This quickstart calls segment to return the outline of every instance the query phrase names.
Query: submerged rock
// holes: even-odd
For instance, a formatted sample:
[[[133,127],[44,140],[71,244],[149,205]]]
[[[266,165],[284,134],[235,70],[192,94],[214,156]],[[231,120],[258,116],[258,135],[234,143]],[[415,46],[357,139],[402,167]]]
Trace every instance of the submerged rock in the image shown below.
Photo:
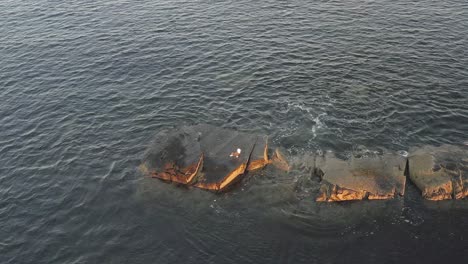
[[[244,133],[233,130],[223,129],[208,125],[197,125],[180,127],[170,130],[165,130],[158,133],[155,140],[146,153],[143,162],[140,167],[143,172],[155,178],[184,185],[189,185],[204,189],[216,191],[223,191],[240,181],[247,172],[260,169],[271,163],[281,169],[288,169],[287,162],[277,149],[270,157],[266,136]]]
[[[361,200],[365,199],[374,200],[391,199],[398,195],[404,195],[406,181],[405,172],[406,159],[399,155],[393,154],[376,155],[360,158],[352,157],[348,160],[343,160],[336,157],[331,153],[328,153],[324,156],[316,157],[314,173],[321,178],[320,189],[316,201],[324,201],[329,202],[353,200]]]
[[[409,172],[409,176],[411,180],[421,191],[422,195],[425,199],[432,200],[462,199],[468,196],[468,150],[466,147],[449,145],[444,145],[439,147],[428,146],[410,149],[410,154],[408,158]]]

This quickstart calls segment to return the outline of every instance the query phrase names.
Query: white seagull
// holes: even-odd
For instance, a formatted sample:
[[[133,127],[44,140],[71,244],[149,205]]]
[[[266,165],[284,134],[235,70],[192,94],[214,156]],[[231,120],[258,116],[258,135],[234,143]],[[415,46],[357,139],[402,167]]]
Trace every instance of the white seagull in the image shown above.
[[[239,157],[241,153],[241,149],[239,148],[238,147],[236,152],[232,152],[230,155],[230,157],[233,157],[238,158]]]

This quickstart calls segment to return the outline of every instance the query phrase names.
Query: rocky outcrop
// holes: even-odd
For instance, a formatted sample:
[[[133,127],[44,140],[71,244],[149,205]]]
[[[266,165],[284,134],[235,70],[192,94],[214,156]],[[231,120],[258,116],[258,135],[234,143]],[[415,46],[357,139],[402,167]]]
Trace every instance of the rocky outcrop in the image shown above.
[[[408,159],[409,171],[409,176],[411,180],[421,191],[422,195],[425,199],[432,200],[462,199],[468,196],[468,148],[461,146],[444,145],[439,147],[428,146],[411,149]]]
[[[398,155],[394,154],[377,155],[369,157],[359,158],[353,157],[347,160],[336,158],[332,153],[328,153],[324,156],[315,158],[315,165],[314,174],[321,179],[319,193],[315,201],[325,202],[329,202],[355,200],[375,200],[390,199],[400,195],[404,195],[406,181],[405,172],[406,159]]]
[[[317,176],[320,180],[319,192],[316,201],[325,202],[356,200],[376,200],[391,199],[405,194],[406,175],[420,189],[424,199],[433,200],[462,199],[468,197],[468,146],[464,145],[457,146],[447,145],[438,147],[428,146],[410,149],[408,159],[398,154],[385,151],[381,154],[373,154],[367,151],[364,156],[358,149],[350,158],[342,159],[329,152],[322,154],[305,153],[299,157],[287,159],[278,149],[274,151],[269,148],[266,136],[252,134],[206,125],[185,126],[161,131],[147,151],[140,167],[143,172],[152,177],[182,185],[192,186],[217,192],[226,191],[243,179],[248,172],[261,169],[270,164],[279,170],[290,171],[290,166],[299,168],[303,172]]]
[[[208,125],[196,125],[194,126],[184,126],[172,129],[163,130],[158,134],[146,153],[140,168],[142,172],[154,178],[183,185],[187,185],[218,192],[227,190],[245,176],[247,172],[260,169],[269,164],[284,170],[289,170],[289,165],[279,150],[269,151],[267,137],[259,135],[244,133],[238,131],[220,128]]]

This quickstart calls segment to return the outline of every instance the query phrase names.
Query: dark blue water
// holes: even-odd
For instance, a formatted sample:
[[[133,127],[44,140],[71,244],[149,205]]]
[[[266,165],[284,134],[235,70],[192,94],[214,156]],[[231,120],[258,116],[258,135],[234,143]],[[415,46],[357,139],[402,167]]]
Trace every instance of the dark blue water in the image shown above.
[[[417,190],[410,184],[404,198],[391,201],[317,205],[313,200],[317,183],[299,170],[283,177],[272,173],[251,179],[236,191],[223,195],[176,187],[143,177],[137,169],[144,152],[155,133],[161,128],[181,124],[205,123],[252,132],[268,134],[292,156],[318,150],[350,151],[357,148],[404,150],[417,145],[460,144],[468,139],[468,3],[464,0],[437,1],[433,0],[266,1],[181,1],[139,0],[16,1],[2,0],[0,7],[0,263],[371,263],[463,261],[468,255],[468,201],[430,203],[421,200]]]

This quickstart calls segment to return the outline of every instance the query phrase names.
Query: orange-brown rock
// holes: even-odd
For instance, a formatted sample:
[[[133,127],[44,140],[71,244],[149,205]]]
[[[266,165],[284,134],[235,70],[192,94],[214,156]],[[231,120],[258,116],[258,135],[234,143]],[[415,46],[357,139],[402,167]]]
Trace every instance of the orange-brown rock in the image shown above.
[[[268,146],[266,137],[205,125],[197,125],[195,126],[185,126],[170,130],[165,130],[160,132],[148,150],[140,167],[143,172],[155,178],[180,184],[193,186],[218,192],[227,190],[236,183],[242,180],[248,171],[258,170],[269,164],[282,168],[288,168],[287,162],[278,150],[270,160]]]
[[[375,155],[371,157],[359,158],[353,157],[347,160],[336,158],[332,153],[328,153],[324,156],[316,157],[314,173],[321,178],[321,186],[316,201],[324,202],[322,201],[330,202],[354,200],[362,200],[366,199],[373,200],[391,199],[398,195],[403,195],[406,181],[405,170],[406,160],[402,157],[395,154]]]
[[[422,195],[425,199],[432,200],[462,199],[468,196],[468,149],[463,146],[443,145],[438,147],[428,146],[411,149],[408,159],[409,171],[409,176],[411,180],[421,191]]]

